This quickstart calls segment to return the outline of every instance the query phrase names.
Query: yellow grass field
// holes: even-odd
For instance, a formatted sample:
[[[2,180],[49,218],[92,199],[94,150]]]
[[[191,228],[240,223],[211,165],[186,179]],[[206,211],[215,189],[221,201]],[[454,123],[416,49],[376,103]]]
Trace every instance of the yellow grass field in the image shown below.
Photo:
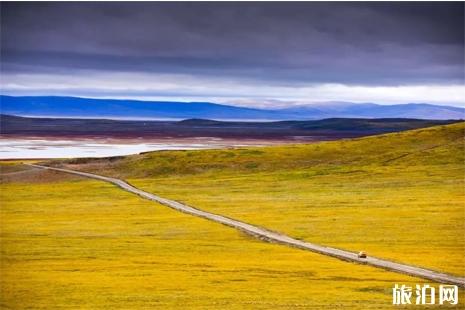
[[[257,240],[228,227],[180,213],[132,195],[103,182],[85,180],[58,173],[30,170],[31,177],[24,175],[22,180],[4,180],[1,186],[1,307],[5,309],[144,309],[156,307],[164,309],[216,309],[220,308],[237,309],[301,309],[341,308],[352,309],[391,309],[391,289],[394,283],[413,285],[425,281],[369,267],[345,262],[309,252]]]
[[[30,170],[16,163],[1,163],[1,296],[3,308],[22,309],[144,309],[157,307],[163,309],[294,309],[393,309],[391,291],[395,283],[410,285],[427,283],[420,279],[346,262],[305,251],[260,241],[228,227],[180,213],[137,197],[108,184],[50,171]],[[462,123],[401,133],[350,140],[305,145],[227,150],[159,152],[114,159],[60,161],[53,164],[124,178],[142,189],[210,211],[276,230],[312,242],[355,251],[364,250],[369,254],[463,276],[465,241],[464,231],[465,215],[464,161],[463,140],[465,127]],[[465,292],[460,289],[460,308],[464,308]]]

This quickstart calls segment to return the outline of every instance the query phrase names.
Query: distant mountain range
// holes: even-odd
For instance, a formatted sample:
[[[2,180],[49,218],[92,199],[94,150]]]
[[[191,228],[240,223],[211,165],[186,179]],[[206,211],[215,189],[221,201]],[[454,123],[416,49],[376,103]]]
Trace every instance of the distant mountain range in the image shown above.
[[[0,112],[4,114],[23,116],[48,117],[67,117],[125,119],[169,119],[178,120],[196,118],[217,120],[258,121],[287,120],[310,120],[330,118],[405,118],[446,120],[447,119],[463,119],[465,115],[465,108],[424,104],[381,105],[372,103],[359,104],[343,102],[332,102],[316,105],[299,106],[288,108],[271,110],[267,109],[250,108],[203,102],[172,102],[102,99],[94,99],[71,97],[41,96],[16,97],[10,96],[0,96],[1,107]]]

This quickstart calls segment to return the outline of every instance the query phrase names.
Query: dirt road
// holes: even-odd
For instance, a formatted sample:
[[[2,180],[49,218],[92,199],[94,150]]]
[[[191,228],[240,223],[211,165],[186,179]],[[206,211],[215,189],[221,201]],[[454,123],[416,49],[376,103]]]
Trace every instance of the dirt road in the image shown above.
[[[149,200],[155,201],[161,204],[176,210],[195,216],[200,217],[232,227],[265,241],[282,244],[302,249],[337,258],[342,260],[364,264],[408,275],[422,278],[441,283],[454,284],[465,288],[465,278],[458,277],[426,269],[390,261],[368,256],[367,258],[359,258],[357,254],[352,252],[323,246],[306,242],[259,227],[219,215],[197,209],[181,203],[154,195],[141,190],[119,179],[66,169],[48,167],[32,164],[27,165],[42,169],[46,169],[64,172],[100,180],[114,184],[123,189]]]

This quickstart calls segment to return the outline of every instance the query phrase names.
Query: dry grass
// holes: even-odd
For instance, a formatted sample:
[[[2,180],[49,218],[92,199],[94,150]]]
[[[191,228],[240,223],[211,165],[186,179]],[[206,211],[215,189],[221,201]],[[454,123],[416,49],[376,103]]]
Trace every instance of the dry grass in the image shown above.
[[[107,184],[96,181],[67,181],[48,183],[15,182],[2,184],[1,233],[1,306],[6,309],[145,309],[150,308],[173,309],[185,308],[212,309],[283,309],[294,308],[317,309],[325,308],[370,309],[391,308],[391,288],[395,282],[413,285],[424,281],[370,267],[353,264],[304,251],[261,242],[230,228],[189,216],[141,199]]]
[[[390,290],[394,283],[415,284],[424,281],[393,273],[345,262],[304,251],[261,242],[229,228],[167,209],[100,182],[47,176],[33,177],[35,171],[1,184],[2,308],[36,308],[135,309],[139,308],[260,309],[280,308],[331,309],[377,309],[392,308]],[[313,242],[354,250],[364,249],[369,254],[449,272],[464,275],[464,159],[463,140],[465,127],[463,123],[402,133],[352,140],[293,146],[210,151],[160,152],[126,157],[122,159],[74,162],[70,167],[125,178],[146,190],[208,210],[267,227]],[[461,289],[459,308],[463,308],[465,295]]]

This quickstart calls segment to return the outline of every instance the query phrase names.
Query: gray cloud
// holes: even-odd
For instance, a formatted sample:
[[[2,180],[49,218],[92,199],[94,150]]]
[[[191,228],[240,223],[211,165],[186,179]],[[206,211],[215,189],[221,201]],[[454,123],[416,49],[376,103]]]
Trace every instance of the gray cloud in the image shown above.
[[[308,84],[335,83],[351,85],[398,85],[463,83],[464,70],[464,3],[393,3],[243,2],[157,2],[139,2],[9,3],[3,2],[1,6],[2,28],[2,72],[70,72],[86,69],[106,71],[184,74],[208,77],[220,76],[238,80],[251,80],[274,84]]]

